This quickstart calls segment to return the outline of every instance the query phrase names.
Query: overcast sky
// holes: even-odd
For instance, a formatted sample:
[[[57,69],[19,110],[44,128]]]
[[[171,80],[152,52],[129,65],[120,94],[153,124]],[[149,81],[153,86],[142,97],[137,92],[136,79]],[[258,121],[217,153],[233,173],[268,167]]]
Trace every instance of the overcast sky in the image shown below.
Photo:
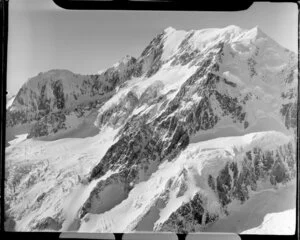
[[[15,94],[27,79],[36,75],[40,72],[44,72],[53,69],[67,69],[76,73],[93,74],[112,65],[126,54],[137,57],[152,39],[166,27],[171,26],[177,29],[182,29],[186,30],[207,28],[224,27],[230,25],[236,25],[247,29],[258,26],[267,34],[283,46],[295,52],[297,51],[297,18],[298,12],[297,5],[293,3],[255,3],[247,11],[231,12],[193,12],[127,11],[77,11],[61,9],[50,0],[9,0],[9,12],[8,66],[7,85],[9,94]]]

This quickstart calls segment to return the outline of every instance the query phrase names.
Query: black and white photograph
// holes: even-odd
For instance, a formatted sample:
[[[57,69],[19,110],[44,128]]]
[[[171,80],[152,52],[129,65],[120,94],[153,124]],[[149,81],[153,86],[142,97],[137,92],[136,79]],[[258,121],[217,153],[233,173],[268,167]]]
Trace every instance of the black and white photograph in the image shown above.
[[[5,207],[5,230],[17,232],[68,232],[101,233],[166,232],[179,233],[206,232],[229,232],[241,234],[280,235],[294,235],[296,228],[296,211],[297,163],[296,156],[297,134],[298,62],[298,8],[296,3],[255,2],[248,9],[240,11],[188,11],[68,10],[60,7],[51,0],[9,0],[7,68],[4,201]]]

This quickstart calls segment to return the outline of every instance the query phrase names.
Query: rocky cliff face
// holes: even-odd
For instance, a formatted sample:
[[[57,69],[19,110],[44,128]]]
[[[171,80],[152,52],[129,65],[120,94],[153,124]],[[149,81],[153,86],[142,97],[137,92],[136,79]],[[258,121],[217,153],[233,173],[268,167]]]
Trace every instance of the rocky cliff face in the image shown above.
[[[127,56],[110,68],[95,75],[82,76],[65,70],[52,70],[32,78],[22,87],[8,110],[7,127],[12,129],[25,124],[32,124],[27,138],[58,136],[65,132],[75,130],[88,119],[94,119],[89,124],[94,124],[98,129],[99,135],[110,129],[115,132],[112,142],[100,157],[94,161],[89,172],[80,182],[90,190],[73,215],[78,223],[76,229],[84,231],[93,216],[101,216],[92,231],[114,231],[115,224],[101,225],[99,221],[112,218],[122,207],[131,209],[133,214],[126,225],[120,225],[120,231],[139,229],[148,213],[160,212],[160,218],[152,219],[152,230],[163,231],[200,231],[224,214],[228,214],[227,207],[234,199],[244,203],[249,197],[249,192],[257,190],[262,183],[269,183],[270,187],[288,182],[295,178],[295,146],[293,139],[297,125],[297,64],[295,54],[283,48],[257,28],[244,30],[234,25],[223,29],[208,29],[186,32],[168,28],[154,38],[137,59]],[[236,145],[239,140],[247,142],[238,149],[230,145],[222,149],[203,147],[202,143],[220,137],[230,137],[236,135]],[[55,230],[62,228],[63,217],[59,213],[56,217],[60,222],[55,222],[54,218],[41,219],[36,228],[46,230],[48,225]],[[148,195],[139,186],[151,183],[155,194],[150,202],[140,203],[133,197]],[[244,139],[255,137],[252,133],[272,130],[277,132],[265,132],[258,137],[260,145]],[[174,163],[176,171],[169,176],[164,167]],[[205,172],[199,169],[206,164],[206,159],[210,159],[214,168],[208,167]],[[187,170],[184,166],[188,161],[182,165],[183,156],[193,162]],[[134,201],[138,207],[132,208],[128,201]],[[197,146],[198,151],[192,151],[189,146]],[[277,139],[277,143],[268,143],[272,138]],[[211,207],[207,202],[214,202],[216,207]],[[105,196],[113,196],[113,201]],[[198,156],[206,148],[206,152]],[[195,159],[199,156],[199,164]],[[234,141],[230,138],[224,141]]]
[[[295,148],[291,140],[290,142],[280,145],[275,150],[263,150],[257,147],[245,152],[240,152],[235,159],[226,162],[225,166],[219,170],[215,177],[209,174],[207,178],[207,183],[215,195],[220,206],[221,211],[217,215],[214,211],[210,212],[207,207],[209,198],[199,190],[190,201],[181,205],[176,211],[171,214],[165,222],[157,226],[156,230],[165,231],[171,231],[183,233],[198,231],[202,231],[210,224],[218,220],[223,214],[228,215],[227,207],[232,201],[237,200],[243,203],[249,199],[249,192],[256,192],[260,186],[261,182],[267,182],[273,186],[280,184],[284,184],[295,178],[296,174]]]
[[[98,108],[108,99],[114,94],[116,88],[122,84],[132,76],[132,66],[136,60],[132,57],[128,57],[122,63],[108,69],[100,75],[85,75],[75,74],[66,70],[52,70],[45,73],[41,73],[27,81],[18,92],[12,104],[8,109],[7,120],[7,127],[12,128],[29,122],[33,125],[28,137],[37,137],[46,136],[57,133],[61,130],[71,129],[77,126],[83,119],[85,113]],[[68,117],[74,121],[67,121]]]

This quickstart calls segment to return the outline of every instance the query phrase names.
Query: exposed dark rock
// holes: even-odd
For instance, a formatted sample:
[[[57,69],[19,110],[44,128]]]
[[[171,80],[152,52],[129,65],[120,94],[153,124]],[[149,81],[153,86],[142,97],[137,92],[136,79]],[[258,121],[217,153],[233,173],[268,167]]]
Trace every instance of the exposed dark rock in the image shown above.
[[[52,83],[53,94],[55,98],[54,101],[54,105],[56,105],[57,109],[63,109],[65,106],[65,100],[63,87],[62,80],[56,80],[56,81]]]
[[[46,193],[44,192],[38,196],[36,200],[38,202],[39,202],[43,201],[44,197],[45,199]]]
[[[257,73],[255,69],[255,65],[257,64],[255,60],[253,58],[249,58],[248,60],[248,64],[250,73],[250,76],[253,77],[257,75]]]
[[[170,231],[178,233],[185,233],[199,231],[208,223],[216,220],[218,218],[214,214],[210,214],[204,210],[205,208],[205,204],[200,193],[196,193],[194,197],[187,203],[185,203],[178,208],[177,211],[172,213],[168,219],[158,228],[162,231]]]
[[[208,184],[212,190],[215,190],[216,189],[216,185],[215,180],[212,175],[209,175],[208,178]]]
[[[207,180],[208,185],[216,194],[219,200],[225,214],[228,213],[227,206],[234,198],[244,203],[249,197],[249,191],[257,191],[257,180],[265,181],[269,177],[271,184],[275,185],[279,183],[283,183],[289,181],[294,175],[296,167],[295,162],[295,151],[291,142],[281,146],[275,151],[264,151],[260,148],[256,147],[244,153],[244,157],[239,172],[237,162],[229,160],[219,172],[216,178],[209,174]],[[205,228],[207,224],[215,222],[219,216],[215,214],[204,211],[206,202],[206,199],[201,197],[201,196],[198,192],[191,201],[184,204],[171,214],[169,218],[162,224],[158,227],[162,231],[173,231],[181,233],[187,232],[200,231]]]
[[[285,80],[285,82],[289,84],[293,82],[295,80],[294,75],[294,69],[292,69],[287,76]]]
[[[164,86],[162,82],[160,81],[156,81],[156,82],[148,87],[142,94],[139,100],[137,101],[139,102],[138,105],[141,106],[145,104],[150,105],[157,103],[163,100],[165,98],[160,98],[161,94],[160,93],[161,90]]]
[[[28,134],[27,138],[38,137],[46,136],[50,134],[51,133],[55,133],[59,130],[66,129],[65,123],[66,119],[64,112],[55,112],[57,113],[52,113],[47,115],[36,122],[32,127],[29,134]]]
[[[12,127],[19,124],[23,124],[27,122],[27,116],[25,111],[10,111],[12,112],[7,112],[6,121],[6,126],[8,127]]]
[[[220,200],[222,205],[224,206],[231,202],[230,195],[229,197],[228,192],[230,192],[231,188],[231,184],[232,180],[230,175],[229,172],[229,166],[228,162],[225,166],[225,168],[220,171],[220,173],[216,179],[216,189]]]
[[[159,47],[154,50],[153,51],[152,59],[153,57],[152,63],[150,68],[146,74],[146,78],[147,76],[148,78],[152,76],[156,73],[157,73],[160,68],[162,65],[161,57],[163,52],[163,45],[162,43]]]
[[[164,34],[164,32],[163,32],[159,34],[150,42],[150,43],[143,51],[141,54],[141,57],[144,57],[151,53],[151,50],[152,52],[154,48],[155,50],[155,47],[160,46],[161,43],[162,45],[162,41]]]
[[[179,47],[179,49],[183,50],[187,49],[189,41],[194,35],[194,34],[193,30],[192,33],[191,31],[180,44]]]
[[[127,197],[131,187],[130,186],[131,181],[133,181],[135,176],[133,178],[133,170],[129,175],[127,170],[126,173],[117,173],[112,175],[105,180],[99,182],[90,194],[90,196],[81,208],[78,214],[81,219],[87,212],[95,213],[99,214],[109,210],[117,204],[119,203]],[[108,199],[105,195],[109,196],[113,195],[115,199]]]
[[[16,222],[13,216],[10,214],[9,209],[10,208],[8,204],[6,203],[8,202],[4,202],[4,220],[3,218],[4,226],[4,230],[10,232],[16,231],[15,230]]]
[[[36,224],[34,228],[38,230],[56,230],[56,231],[60,230],[62,226],[62,222],[60,222],[56,220],[51,217],[46,217]]]
[[[171,66],[177,65],[180,64],[184,66],[185,65],[189,63],[196,58],[196,57],[199,53],[199,51],[197,48],[196,50],[190,51],[185,51],[180,55],[176,55],[172,62],[171,61]]]
[[[297,103],[286,103],[288,104],[283,104],[280,110],[280,112],[282,115],[284,119],[285,125],[288,129],[292,128],[296,128],[297,126]]]
[[[177,198],[183,196],[186,191],[187,191],[188,187],[186,183],[187,182],[181,182],[180,185],[179,189],[176,195]]]
[[[237,85],[237,84],[227,80],[226,78],[222,79],[224,80],[224,82],[232,87],[236,87]]]
[[[239,121],[239,122],[243,122],[245,118],[246,113],[245,112],[241,112],[243,111],[243,107],[239,102],[237,98],[233,98],[229,96],[224,94],[220,94],[219,92],[215,91],[215,95],[217,100],[219,103],[221,108],[222,108],[224,116],[225,115],[231,115],[233,119],[235,119]]]

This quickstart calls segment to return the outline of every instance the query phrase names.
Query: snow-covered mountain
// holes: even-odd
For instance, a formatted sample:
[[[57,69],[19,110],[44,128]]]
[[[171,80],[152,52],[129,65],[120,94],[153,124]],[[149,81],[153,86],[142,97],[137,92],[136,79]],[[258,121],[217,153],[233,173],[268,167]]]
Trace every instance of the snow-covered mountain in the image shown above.
[[[110,232],[123,232],[144,230],[153,231],[203,231],[232,213],[230,206],[234,203],[241,205],[248,201],[255,192],[277,188],[295,181],[296,168],[295,146],[297,119],[297,62],[296,55],[278,44],[257,27],[246,30],[233,25],[222,29],[210,29],[183,31],[169,27],[153,39],[138,58],[126,56],[107,70],[102,70],[96,75],[78,75],[66,70],[52,70],[30,79],[23,85],[8,110],[7,127],[9,145],[6,150],[8,180],[6,190],[6,199],[9,204],[9,214],[16,220],[16,230],[67,230]],[[18,139],[12,140],[16,134]]]

